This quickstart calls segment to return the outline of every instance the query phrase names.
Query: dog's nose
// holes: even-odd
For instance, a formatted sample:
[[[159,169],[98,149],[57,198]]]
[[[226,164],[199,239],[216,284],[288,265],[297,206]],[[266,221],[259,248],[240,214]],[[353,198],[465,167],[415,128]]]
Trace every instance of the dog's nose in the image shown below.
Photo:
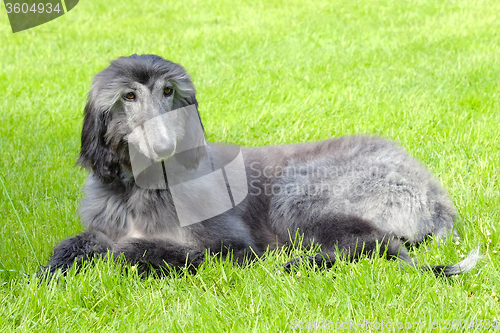
[[[153,149],[154,153],[158,156],[158,159],[165,159],[172,156],[175,150],[175,145],[169,140],[162,140],[153,144]]]

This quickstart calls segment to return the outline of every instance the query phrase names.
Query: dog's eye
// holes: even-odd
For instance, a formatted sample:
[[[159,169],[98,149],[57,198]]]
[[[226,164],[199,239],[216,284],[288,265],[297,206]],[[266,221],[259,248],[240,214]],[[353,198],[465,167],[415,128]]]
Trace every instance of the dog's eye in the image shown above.
[[[168,97],[168,96],[172,95],[173,91],[172,87],[165,87],[164,90],[164,95]]]
[[[124,99],[129,100],[134,100],[136,96],[135,95],[133,92],[129,92],[123,95],[123,97]]]

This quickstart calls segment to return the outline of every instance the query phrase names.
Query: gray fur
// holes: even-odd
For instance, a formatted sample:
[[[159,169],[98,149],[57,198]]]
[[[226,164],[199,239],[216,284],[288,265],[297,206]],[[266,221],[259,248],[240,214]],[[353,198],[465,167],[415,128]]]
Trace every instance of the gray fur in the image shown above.
[[[447,276],[457,275],[470,270],[475,267],[477,261],[481,259],[481,254],[480,256],[479,248],[477,248],[469,253],[469,254],[465,259],[458,263],[454,265],[447,266],[443,269],[443,273]]]
[[[419,162],[408,156],[398,145],[379,138],[355,136],[325,142],[309,144],[298,150],[299,157],[288,157],[288,164],[283,171],[285,175],[275,182],[283,188],[289,187],[292,193],[309,193],[305,195],[274,195],[271,200],[272,206],[270,213],[272,222],[282,233],[289,229],[297,229],[300,225],[301,221],[294,218],[297,207],[313,216],[329,213],[334,215],[339,214],[354,215],[375,223],[381,230],[413,243],[422,241],[426,235],[433,233],[437,236],[443,237],[453,230],[453,220],[456,215],[455,208],[446,193],[426,169]],[[306,161],[300,159],[304,151],[318,151]],[[328,150],[328,154],[323,155],[324,150]]]
[[[56,247],[48,270],[67,269],[77,262],[104,255],[109,251],[116,255],[123,254],[130,263],[160,271],[167,267],[197,266],[203,261],[206,250],[224,255],[232,252],[234,260],[239,262],[253,255],[259,256],[268,248],[274,249],[292,242],[297,230],[304,240],[304,244],[319,243],[323,252],[307,259],[319,265],[333,266],[337,250],[346,253],[351,259],[376,250],[381,243],[381,252],[387,250],[388,257],[397,257],[414,266],[416,262],[408,256],[403,243],[418,243],[432,233],[441,238],[452,232],[456,211],[448,195],[427,170],[395,143],[374,137],[353,136],[312,143],[242,149],[247,173],[249,196],[234,208],[211,219],[184,227],[179,226],[170,190],[145,190],[134,183],[126,140],[134,128],[163,113],[189,105],[197,105],[194,87],[187,73],[181,66],[152,55],[134,55],[117,59],[95,76],[86,107],[79,164],[91,171],[86,183],[80,209],[81,220],[87,229],[84,233],[64,241]],[[143,153],[156,160],[168,159],[189,135],[183,127],[166,124],[165,129],[152,136],[154,151]],[[429,268],[438,274],[455,275],[471,269],[480,256],[474,253],[464,261],[454,266],[434,266]],[[225,146],[211,145],[214,156],[225,155]],[[131,101],[123,96],[132,90],[137,98]],[[167,85],[175,91],[168,97],[163,90]],[[297,264],[296,260],[286,264],[285,269],[290,269]],[[190,158],[199,159],[199,153]]]

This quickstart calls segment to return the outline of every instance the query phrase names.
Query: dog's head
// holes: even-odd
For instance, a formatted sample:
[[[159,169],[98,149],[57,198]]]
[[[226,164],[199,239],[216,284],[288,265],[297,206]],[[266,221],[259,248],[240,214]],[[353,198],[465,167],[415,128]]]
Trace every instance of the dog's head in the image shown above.
[[[197,123],[203,132],[198,112],[194,86],[188,74],[182,66],[154,55],[134,55],[116,59],[108,67],[97,74],[94,78],[84,113],[80,155],[78,162],[84,167],[93,171],[93,176],[108,184],[123,177],[124,173],[130,174],[131,166],[128,147],[131,142],[143,155],[152,160],[163,160],[173,156],[186,138],[199,141],[203,139],[190,137],[189,124]],[[134,130],[140,128],[144,129],[146,123],[150,129],[146,136],[147,146],[141,143]],[[195,112],[173,112],[194,104]]]

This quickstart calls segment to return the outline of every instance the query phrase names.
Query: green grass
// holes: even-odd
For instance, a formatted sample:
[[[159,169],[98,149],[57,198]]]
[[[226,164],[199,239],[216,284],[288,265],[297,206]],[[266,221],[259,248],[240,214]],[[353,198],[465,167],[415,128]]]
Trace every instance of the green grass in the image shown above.
[[[12,34],[3,5],[0,11],[0,174],[16,209],[11,206],[4,189],[0,186],[0,331],[158,331],[261,332],[292,331],[296,322],[365,320],[371,322],[426,322],[425,328],[406,331],[427,331],[429,320],[499,320],[500,305],[491,293],[500,293],[500,209],[499,177],[500,69],[500,3],[488,0],[420,1],[391,0],[293,1],[112,1],[82,1],[72,11],[58,19],[28,31]],[[78,154],[83,109],[92,76],[115,58],[134,53],[155,53],[185,66],[197,87],[201,113],[209,140],[249,146],[311,141],[355,133],[367,133],[394,139],[432,170],[448,190],[460,214],[456,224],[462,238],[440,247],[432,243],[411,251],[422,263],[447,264],[459,261],[462,255],[479,245],[484,258],[472,272],[449,280],[413,270],[401,271],[397,263],[374,257],[355,263],[340,261],[333,270],[287,275],[277,274],[273,268],[291,257],[283,252],[268,253],[268,258],[247,268],[207,262],[196,276],[188,274],[160,280],[139,278],[103,261],[97,266],[49,285],[37,283],[33,274],[39,269],[29,244],[42,263],[46,263],[56,242],[82,231],[76,211],[86,173],[74,165]],[[15,212],[19,215],[28,237],[23,232]]]

